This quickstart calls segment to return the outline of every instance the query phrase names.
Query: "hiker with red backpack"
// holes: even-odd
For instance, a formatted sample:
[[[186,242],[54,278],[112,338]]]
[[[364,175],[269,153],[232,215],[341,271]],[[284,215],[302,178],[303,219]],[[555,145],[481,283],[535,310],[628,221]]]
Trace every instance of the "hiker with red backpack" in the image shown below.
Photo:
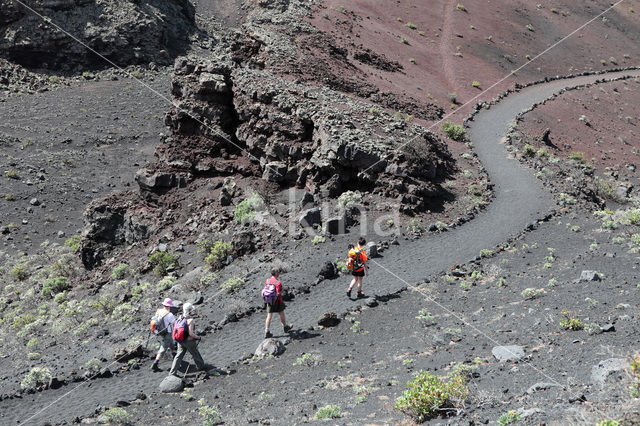
[[[176,375],[178,369],[182,362],[182,360],[187,351],[191,354],[198,370],[206,370],[206,365],[200,353],[197,348],[198,344],[202,336],[198,336],[195,330],[195,323],[193,317],[195,313],[195,307],[190,303],[183,304],[183,314],[176,319],[173,328],[172,334],[173,340],[178,344],[178,349],[169,374]]]
[[[170,350],[175,356],[175,344],[172,338],[172,327],[176,317],[169,311],[173,304],[172,299],[167,298],[162,302],[162,307],[157,310],[150,324],[151,333],[155,335],[160,345],[160,347],[151,368],[155,373],[163,370],[159,368],[158,364],[164,353]]]
[[[269,338],[273,336],[269,328],[271,322],[272,314],[277,312],[280,317],[284,332],[287,333],[292,329],[292,324],[286,324],[284,311],[285,305],[282,299],[282,284],[278,278],[280,274],[279,269],[272,269],[270,278],[266,280],[265,286],[262,291],[262,297],[266,304],[267,314],[265,325],[265,338]]]
[[[347,266],[352,272],[353,279],[352,280],[347,291],[347,295],[350,299],[353,286],[357,283],[357,298],[361,298],[366,297],[362,291],[362,282],[364,276],[368,275],[368,270],[367,261],[368,259],[365,248],[366,241],[364,237],[360,237],[358,244],[354,247],[350,245],[349,248],[347,262]]]

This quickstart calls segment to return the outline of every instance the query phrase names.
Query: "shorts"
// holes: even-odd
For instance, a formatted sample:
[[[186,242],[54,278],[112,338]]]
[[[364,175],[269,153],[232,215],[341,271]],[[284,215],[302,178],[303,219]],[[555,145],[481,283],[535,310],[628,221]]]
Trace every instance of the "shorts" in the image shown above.
[[[174,347],[175,348],[173,339],[171,333],[168,333],[162,336],[158,335],[157,339],[160,344],[160,349],[159,347],[158,354],[160,355],[164,354],[167,350],[174,350]]]
[[[364,268],[361,270],[357,271],[353,271],[352,274],[355,277],[364,277],[365,275],[365,270]]]
[[[286,306],[283,301],[278,303],[272,304],[266,304],[267,309],[267,313],[278,313],[284,311],[284,310]]]

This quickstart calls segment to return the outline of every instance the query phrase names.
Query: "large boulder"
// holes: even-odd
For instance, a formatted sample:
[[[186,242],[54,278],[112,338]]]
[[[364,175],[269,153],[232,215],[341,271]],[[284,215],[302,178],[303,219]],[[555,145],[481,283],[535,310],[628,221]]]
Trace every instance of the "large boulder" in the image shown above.
[[[7,59],[28,67],[70,70],[77,65],[93,67],[107,67],[109,63],[84,46],[89,47],[119,66],[154,63],[170,64],[172,59],[187,49],[190,35],[196,31],[194,8],[188,0],[116,0],[106,1],[84,0],[48,0],[28,2],[29,6],[55,23],[62,23],[65,30],[74,35],[81,43],[61,33],[56,27],[38,18],[15,0],[3,0],[0,5],[0,52]]]
[[[321,224],[322,219],[321,218],[321,212],[320,208],[312,208],[307,210],[302,213],[299,219],[299,224],[303,227],[314,227],[319,224]]]
[[[522,359],[525,355],[524,349],[520,346],[514,345],[509,346],[497,346],[492,349],[492,353],[495,358],[499,361],[504,361],[513,362]]]
[[[184,383],[182,379],[173,375],[169,375],[160,383],[159,388],[161,392],[166,393],[173,393],[182,392],[184,388]]]
[[[285,346],[280,340],[273,338],[266,339],[259,345],[254,354],[257,357],[261,358],[267,356],[276,356],[281,355],[285,350]]]
[[[622,358],[611,358],[599,362],[598,365],[593,366],[591,372],[591,383],[599,386],[603,386],[609,382],[616,382],[618,383],[622,381],[626,375],[626,370],[629,366],[629,362]]]
[[[338,271],[337,267],[335,263],[330,261],[326,261],[328,262],[325,262],[320,271],[317,275],[321,276],[326,279],[332,279],[338,276]]]
[[[317,322],[319,326],[326,327],[332,327],[337,326],[340,322],[340,320],[335,312],[327,312],[320,317]]]
[[[328,218],[325,222],[325,230],[330,234],[335,235],[342,234],[346,233],[347,228],[346,225],[346,218],[344,214],[337,216]]]

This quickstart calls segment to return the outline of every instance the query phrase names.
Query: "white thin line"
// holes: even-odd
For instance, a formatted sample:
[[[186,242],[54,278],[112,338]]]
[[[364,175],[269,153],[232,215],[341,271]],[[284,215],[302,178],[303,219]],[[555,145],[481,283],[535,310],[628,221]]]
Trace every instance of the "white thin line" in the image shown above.
[[[433,128],[465,107],[470,104],[478,98],[498,85],[548,52],[575,34],[612,9],[626,0],[619,0],[619,1],[569,34],[540,53],[516,69],[511,71],[510,73],[487,88],[453,111],[447,114],[439,120],[430,125],[426,130],[432,130]],[[394,153],[396,153],[405,146],[417,139],[420,135],[416,135],[416,136],[393,150],[392,154],[388,154],[361,172],[365,173],[372,168],[381,162],[385,161]]]
[[[498,346],[502,346],[502,344],[492,338],[477,327],[460,316],[445,306],[435,300],[430,296],[417,287],[408,283],[408,282],[378,262],[372,259],[369,259],[374,263],[388,273],[408,286],[408,288],[423,295],[427,301],[433,303],[446,312],[450,314],[459,320],[465,325],[470,327],[477,332],[486,337],[489,341]],[[525,360],[521,361],[554,383],[564,388],[567,386],[562,384]],[[505,351],[513,355],[517,355],[509,349],[505,347]]]
[[[44,16],[25,4],[20,0],[13,0],[17,3],[21,5],[39,17],[47,23],[53,26],[66,35],[111,65],[135,80],[150,91],[176,108],[190,117],[209,130],[215,135],[218,136],[228,143],[234,146],[252,158],[260,163],[260,159],[255,156],[245,149],[227,138],[226,136],[209,126],[186,110],[180,107],[170,99],[145,83],[139,79],[134,77],[127,71],[83,42],[73,35],[68,32],[51,20],[51,18]],[[265,163],[265,168],[271,168],[274,172],[282,177],[285,177],[279,171]]]

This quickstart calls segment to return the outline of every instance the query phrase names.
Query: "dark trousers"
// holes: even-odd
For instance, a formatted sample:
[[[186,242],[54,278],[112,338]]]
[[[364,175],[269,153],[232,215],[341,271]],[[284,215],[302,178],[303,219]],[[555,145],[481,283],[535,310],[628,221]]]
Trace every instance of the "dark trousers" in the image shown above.
[[[170,374],[175,374],[181,364],[182,360],[185,355],[187,351],[191,354],[196,365],[199,370],[204,370],[205,366],[205,363],[202,357],[197,348],[197,340],[186,340],[182,342],[177,342],[178,349],[171,368]]]

